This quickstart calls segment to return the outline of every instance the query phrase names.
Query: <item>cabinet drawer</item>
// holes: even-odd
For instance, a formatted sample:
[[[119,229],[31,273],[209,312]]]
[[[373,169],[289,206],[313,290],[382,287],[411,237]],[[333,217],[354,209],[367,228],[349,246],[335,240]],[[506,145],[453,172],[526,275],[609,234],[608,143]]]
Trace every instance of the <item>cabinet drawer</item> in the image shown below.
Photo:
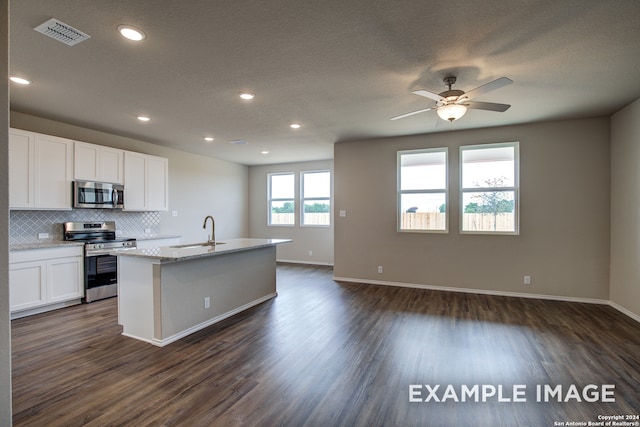
[[[9,252],[9,263],[24,262],[43,260],[67,257],[83,257],[83,246],[77,246],[67,246],[51,248],[33,249],[14,251]]]

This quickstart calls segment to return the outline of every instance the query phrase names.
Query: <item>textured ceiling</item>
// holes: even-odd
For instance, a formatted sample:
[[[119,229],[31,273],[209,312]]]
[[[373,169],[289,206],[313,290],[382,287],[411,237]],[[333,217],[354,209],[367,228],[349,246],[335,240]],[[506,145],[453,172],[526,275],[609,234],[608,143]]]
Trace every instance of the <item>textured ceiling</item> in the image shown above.
[[[10,7],[10,72],[33,80],[28,88],[11,84],[11,110],[22,112],[249,165],[332,158],[335,142],[355,139],[447,131],[548,120],[597,116],[614,113],[640,96],[640,0],[527,0],[458,1],[290,0],[180,1],[158,0],[12,0]],[[515,82],[475,100],[512,104],[506,113],[472,110],[454,124],[439,120],[433,111],[390,122],[389,117],[431,106],[434,102],[410,93],[418,88],[438,92],[446,89],[442,81],[448,74],[459,77],[454,89],[469,90],[504,75]],[[72,48],[32,30],[52,16],[92,36]],[[147,38],[137,45],[122,38],[115,30],[119,24],[132,24],[146,31]],[[253,91],[257,97],[249,103],[238,98],[241,91]],[[147,113],[152,121],[141,124],[135,117]],[[229,145],[230,140],[245,140],[247,145]],[[302,129],[289,129],[291,122],[301,122]],[[203,142],[206,135],[215,136],[214,143]]]

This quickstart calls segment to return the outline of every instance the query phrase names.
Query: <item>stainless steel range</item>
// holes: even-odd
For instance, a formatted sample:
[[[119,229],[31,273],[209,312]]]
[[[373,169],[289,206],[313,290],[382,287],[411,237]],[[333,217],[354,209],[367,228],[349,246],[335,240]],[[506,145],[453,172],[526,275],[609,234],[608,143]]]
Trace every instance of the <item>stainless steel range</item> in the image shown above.
[[[68,222],[63,224],[64,240],[85,242],[85,295],[84,302],[90,302],[115,296],[117,295],[117,257],[109,253],[122,249],[132,249],[137,247],[136,239],[117,239],[115,221],[105,221],[103,222]]]

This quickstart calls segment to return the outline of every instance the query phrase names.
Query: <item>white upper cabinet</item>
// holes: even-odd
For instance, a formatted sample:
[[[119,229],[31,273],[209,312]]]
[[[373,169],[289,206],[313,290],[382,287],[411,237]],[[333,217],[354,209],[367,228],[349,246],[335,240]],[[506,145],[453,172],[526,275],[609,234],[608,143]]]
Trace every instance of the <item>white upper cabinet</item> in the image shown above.
[[[73,179],[121,184],[125,185],[124,210],[135,211],[168,211],[168,159],[160,157],[127,151],[16,129],[9,129],[9,188],[11,209],[63,209],[67,210],[72,209],[72,183]]]
[[[9,133],[9,143],[10,209],[71,209],[71,187],[73,167],[73,142],[67,139],[25,131],[11,129]]]
[[[168,211],[168,159],[159,157],[126,151],[124,157],[125,166],[124,199],[124,210],[135,211]]]
[[[108,147],[76,141],[74,145],[74,179],[122,184],[124,181],[124,151]]]
[[[9,184],[10,208],[33,208],[35,203],[34,186],[34,172],[35,158],[34,154],[35,146],[35,135],[31,132],[27,132],[14,129],[10,129],[9,136]]]

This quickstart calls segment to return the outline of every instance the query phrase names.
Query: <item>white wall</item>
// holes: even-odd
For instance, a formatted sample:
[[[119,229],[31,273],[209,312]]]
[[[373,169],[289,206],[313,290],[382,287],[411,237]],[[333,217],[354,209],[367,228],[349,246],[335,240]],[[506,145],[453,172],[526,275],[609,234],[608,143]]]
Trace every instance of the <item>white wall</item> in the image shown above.
[[[8,104],[9,100],[8,85],[8,34],[9,28],[8,1],[0,0],[0,29],[0,55],[2,67],[0,78],[3,83],[0,87],[0,210],[0,239],[3,243],[0,247],[0,425],[9,427],[12,423],[11,392],[11,329],[9,303],[8,268],[8,250],[9,236],[8,213],[8,129],[9,117]]]
[[[482,291],[547,295],[558,297],[609,300],[609,194],[610,190],[609,117],[593,119],[562,121],[350,142],[336,143],[334,152],[335,186],[334,210],[347,210],[347,218],[336,217],[334,276],[350,279],[472,289]],[[467,235],[459,232],[459,177],[458,156],[459,145],[520,141],[520,236]],[[396,232],[396,154],[398,150],[436,147],[449,147],[449,200],[450,230],[448,234],[400,233]],[[532,275],[532,285],[523,285],[523,275]],[[378,274],[376,268],[384,266],[384,274]]]
[[[249,231],[251,237],[262,238],[286,238],[293,239],[292,243],[277,246],[277,257],[279,261],[287,261],[304,263],[329,265],[333,264],[333,217],[331,227],[304,227],[299,225],[299,216],[295,226],[268,226],[268,197],[267,193],[269,173],[286,172],[292,172],[296,174],[296,199],[299,200],[300,190],[300,173],[304,171],[325,170],[331,170],[333,176],[333,160],[280,164],[261,166],[250,166],[249,171],[249,203],[250,207],[249,220]],[[308,255],[310,250],[313,255]]]
[[[632,313],[636,318],[640,320],[640,99],[633,103],[612,116],[611,135],[611,225],[610,298],[614,304]]]
[[[216,235],[217,239],[244,237],[248,236],[248,170],[247,166],[163,147],[138,140],[127,138],[12,111],[11,116],[11,126],[13,127],[71,139],[169,158],[169,211],[161,213],[161,233],[182,235],[182,242],[193,242],[206,240],[210,229],[210,224],[206,232],[202,227],[206,215],[213,215],[216,221]],[[172,216],[173,211],[177,211],[177,217]]]

